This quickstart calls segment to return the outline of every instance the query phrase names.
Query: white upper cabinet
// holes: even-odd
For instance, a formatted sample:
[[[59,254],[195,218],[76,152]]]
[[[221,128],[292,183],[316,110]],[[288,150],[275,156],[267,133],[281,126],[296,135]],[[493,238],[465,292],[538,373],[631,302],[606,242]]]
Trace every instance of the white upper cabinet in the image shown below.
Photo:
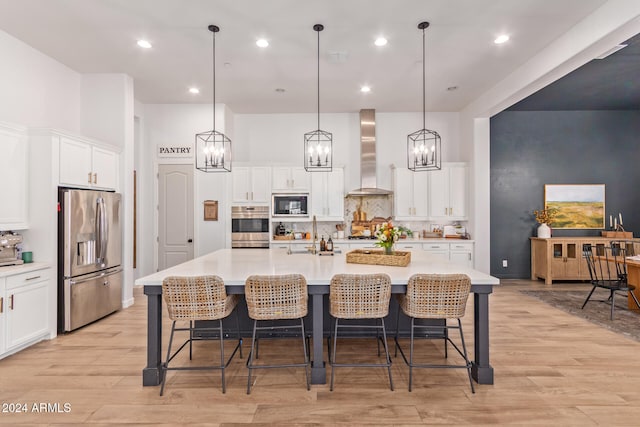
[[[232,170],[232,198],[234,203],[269,203],[271,192],[271,167],[234,167]]]
[[[413,172],[405,168],[393,168],[392,174],[394,195],[393,211],[395,220],[428,220],[428,172]]]
[[[468,175],[466,163],[451,163],[449,164],[443,164],[441,170],[428,172],[429,176],[429,210],[431,219],[444,220],[463,220],[467,219],[468,187]]]
[[[60,171],[59,184],[78,187],[115,190],[118,186],[118,153],[101,147],[95,146],[84,141],[64,136],[60,136],[60,141],[59,149],[60,157]]]
[[[273,192],[294,192],[309,193],[311,186],[311,174],[302,167],[273,167],[272,172],[272,188]]]
[[[0,167],[0,181],[2,185],[2,197],[0,201],[0,230],[15,230],[28,228],[28,177],[29,173],[28,150],[28,141],[26,129],[0,123],[0,147],[2,147],[2,167]]]
[[[344,170],[341,168],[333,168],[332,172],[311,172],[311,211],[318,221],[335,221],[340,222],[344,221]]]

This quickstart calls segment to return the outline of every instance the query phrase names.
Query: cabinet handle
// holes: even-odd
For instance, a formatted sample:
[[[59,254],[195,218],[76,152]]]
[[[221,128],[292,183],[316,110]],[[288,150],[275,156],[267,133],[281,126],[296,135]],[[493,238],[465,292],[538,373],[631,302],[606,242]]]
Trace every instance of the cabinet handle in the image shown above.
[[[31,278],[26,278],[25,281],[28,281],[37,279],[41,277],[39,274],[38,276],[30,277]]]
[[[251,200],[254,200],[253,191],[251,193]]]
[[[90,171],[88,174],[88,183],[91,184],[92,182],[92,174]]]
[[[2,297],[0,297],[0,314],[3,313],[4,298]]]
[[[12,310],[14,309],[14,296],[13,294],[10,296],[10,300],[9,309]]]
[[[97,173],[94,173],[93,176],[93,183],[96,184],[97,184]]]
[[[469,253],[468,256],[468,260],[471,261],[472,260],[471,253]]]
[[[250,193],[246,192],[246,196],[245,199],[248,200],[249,200],[249,194]]]

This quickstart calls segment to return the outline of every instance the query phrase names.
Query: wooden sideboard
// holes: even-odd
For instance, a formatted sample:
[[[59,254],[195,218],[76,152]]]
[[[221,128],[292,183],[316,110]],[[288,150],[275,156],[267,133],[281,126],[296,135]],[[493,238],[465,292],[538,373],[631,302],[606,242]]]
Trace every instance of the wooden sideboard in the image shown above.
[[[544,279],[546,284],[552,284],[553,280],[590,280],[590,276],[586,262],[583,256],[583,244],[589,244],[596,246],[608,246],[612,238],[595,236],[591,237],[561,237],[543,238],[531,237],[531,280]]]

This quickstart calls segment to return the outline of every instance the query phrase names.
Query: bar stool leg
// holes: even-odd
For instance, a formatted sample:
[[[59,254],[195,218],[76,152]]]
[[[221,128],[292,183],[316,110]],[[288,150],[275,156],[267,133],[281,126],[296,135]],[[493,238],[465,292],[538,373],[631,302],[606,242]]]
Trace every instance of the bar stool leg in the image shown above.
[[[464,339],[462,327],[460,318],[458,318],[458,326],[460,333],[461,341],[463,349],[464,357],[467,368],[468,376],[472,391],[472,393],[475,393],[475,391],[471,374],[471,363],[468,358],[466,347]]]
[[[247,388],[247,394],[250,394],[251,386],[251,381],[252,365],[254,352],[255,348],[256,338],[256,332],[257,320],[254,320],[252,338],[252,344],[250,353],[247,360],[248,373]]]
[[[414,344],[414,332],[415,320],[412,316],[411,320],[410,343],[410,347],[409,370],[409,387],[408,389],[410,393],[412,390],[412,376],[413,366]]]
[[[193,333],[193,321],[189,321],[189,360],[192,360],[192,351]]]
[[[387,340],[386,331],[384,320],[383,318],[380,318],[381,323],[382,327],[383,339],[383,344],[384,346],[387,365],[391,391],[393,391],[394,390],[392,377],[390,353],[389,352]]]
[[[330,391],[333,391],[334,377],[335,372],[336,350],[337,345],[338,323],[339,323],[337,317],[335,320],[335,327],[333,339],[332,358],[331,356],[330,362],[332,366],[331,370]]]

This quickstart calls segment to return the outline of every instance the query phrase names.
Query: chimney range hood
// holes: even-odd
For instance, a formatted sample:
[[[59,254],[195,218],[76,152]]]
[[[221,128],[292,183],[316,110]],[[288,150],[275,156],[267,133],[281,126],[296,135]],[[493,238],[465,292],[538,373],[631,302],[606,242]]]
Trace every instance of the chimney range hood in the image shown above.
[[[360,112],[360,146],[361,150],[360,161],[360,169],[361,187],[347,193],[347,196],[379,196],[377,195],[388,196],[394,193],[392,191],[383,189],[377,187],[376,166],[376,146],[375,123],[375,109],[362,109]]]

